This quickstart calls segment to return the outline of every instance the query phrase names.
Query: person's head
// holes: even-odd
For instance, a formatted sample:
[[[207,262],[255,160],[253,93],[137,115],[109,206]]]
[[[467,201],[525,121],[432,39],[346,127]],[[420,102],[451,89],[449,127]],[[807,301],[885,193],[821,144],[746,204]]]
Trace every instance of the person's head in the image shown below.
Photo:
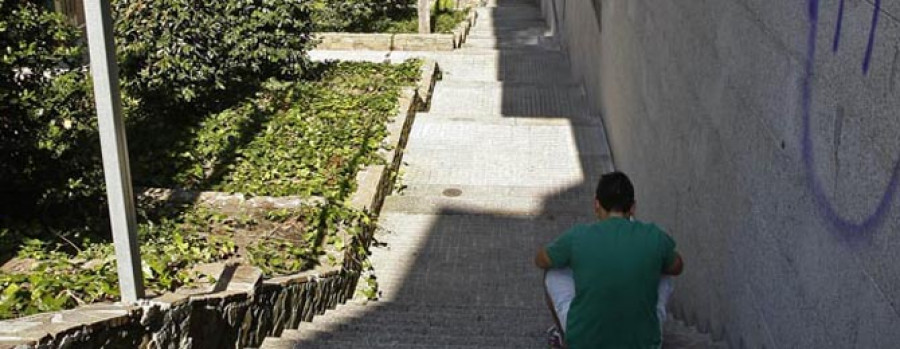
[[[599,181],[596,191],[595,209],[598,215],[601,219],[609,217],[611,215],[621,215],[627,217],[633,216],[635,209],[634,188],[630,180],[624,173],[616,171],[602,175]]]

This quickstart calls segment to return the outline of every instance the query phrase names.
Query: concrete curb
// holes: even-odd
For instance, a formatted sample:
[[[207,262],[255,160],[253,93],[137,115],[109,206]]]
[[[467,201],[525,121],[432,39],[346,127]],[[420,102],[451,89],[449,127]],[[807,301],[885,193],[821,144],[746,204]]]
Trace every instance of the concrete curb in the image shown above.
[[[327,32],[314,33],[313,37],[320,43],[315,48],[321,50],[341,50],[352,51],[356,50],[373,51],[450,51],[460,48],[465,41],[471,28],[477,19],[477,13],[474,8],[470,8],[465,19],[461,22],[449,33],[418,34],[410,33],[393,34],[389,33],[361,33]]]

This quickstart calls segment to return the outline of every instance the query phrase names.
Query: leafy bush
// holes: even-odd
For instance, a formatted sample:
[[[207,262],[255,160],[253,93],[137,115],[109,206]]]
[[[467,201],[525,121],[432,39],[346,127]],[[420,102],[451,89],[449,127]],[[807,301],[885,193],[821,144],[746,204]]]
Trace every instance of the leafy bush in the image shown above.
[[[349,1],[339,0],[313,0],[313,17],[316,31],[327,32],[375,32],[398,33],[418,33],[418,15],[416,9],[417,0],[368,1],[354,0]],[[456,9],[454,0],[439,0],[431,8],[432,31],[436,33],[451,33],[459,23],[465,19],[466,12]]]
[[[41,190],[57,179],[47,167],[65,157],[66,147],[61,147],[59,140],[76,138],[81,134],[82,126],[90,123],[92,113],[69,110],[66,104],[79,100],[86,100],[86,91],[79,86],[61,96],[56,94],[67,89],[66,85],[83,74],[79,72],[66,70],[79,66],[82,52],[81,47],[78,43],[79,32],[67,24],[62,16],[48,11],[31,1],[9,0],[0,0],[0,49],[4,53],[0,58],[0,165],[0,195],[18,198],[13,206],[13,200],[3,200],[4,204],[0,206],[0,212],[10,214],[23,213],[34,210],[42,195]]]
[[[313,12],[312,18],[316,31],[363,32],[377,32],[382,31],[389,26],[392,20],[404,18],[415,17],[415,11],[416,0],[386,0],[382,1],[362,0],[312,0]]]
[[[220,1],[164,0],[141,1],[131,0],[115,0],[116,32],[120,67],[126,87],[132,94],[147,98],[171,98],[178,101],[191,101],[213,97],[215,93],[242,85],[258,83],[272,77],[290,78],[300,76],[307,62],[305,55],[311,27],[309,7],[306,1],[286,0],[224,0]]]
[[[464,20],[466,16],[466,11],[451,9],[441,10],[434,8],[434,13],[432,18],[433,24],[432,32],[437,33],[452,33],[456,26]],[[418,19],[414,17],[390,22],[388,26],[381,31],[389,33],[418,33]]]

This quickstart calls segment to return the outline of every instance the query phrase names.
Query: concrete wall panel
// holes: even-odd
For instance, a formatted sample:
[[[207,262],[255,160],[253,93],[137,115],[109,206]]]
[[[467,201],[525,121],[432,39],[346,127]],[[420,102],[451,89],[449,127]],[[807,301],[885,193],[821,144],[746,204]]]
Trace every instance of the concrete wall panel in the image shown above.
[[[900,204],[896,194],[900,177],[900,26],[898,2],[866,0],[692,0],[615,0],[581,1],[543,0],[542,7],[568,53],[573,71],[606,126],[616,166],[631,175],[637,187],[639,217],[665,225],[676,238],[689,270],[678,282],[672,313],[736,347],[897,348],[900,344],[900,230]]]

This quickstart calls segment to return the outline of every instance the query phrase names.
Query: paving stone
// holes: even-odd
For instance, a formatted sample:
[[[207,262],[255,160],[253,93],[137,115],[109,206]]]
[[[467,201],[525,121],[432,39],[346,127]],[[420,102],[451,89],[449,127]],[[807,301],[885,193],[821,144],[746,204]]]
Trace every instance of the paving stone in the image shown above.
[[[444,81],[436,86],[435,93],[431,106],[431,112],[451,112],[463,115],[474,114],[489,114],[519,116],[558,117],[569,117],[589,115],[590,113],[583,95],[576,85],[558,84],[547,82],[540,84],[531,84],[477,81],[473,82]]]

